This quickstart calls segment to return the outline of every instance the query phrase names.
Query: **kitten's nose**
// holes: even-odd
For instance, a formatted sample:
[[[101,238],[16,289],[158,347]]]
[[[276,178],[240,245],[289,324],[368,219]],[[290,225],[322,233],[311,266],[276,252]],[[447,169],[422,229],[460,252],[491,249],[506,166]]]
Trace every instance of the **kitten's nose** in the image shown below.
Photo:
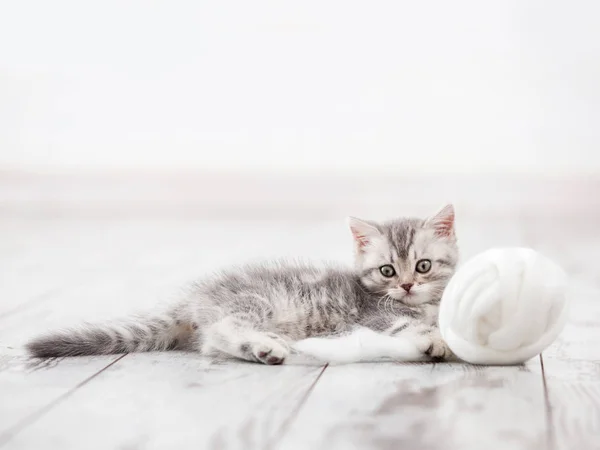
[[[401,288],[402,288],[408,293],[412,287],[413,285],[413,283],[403,283],[405,284],[401,284]]]

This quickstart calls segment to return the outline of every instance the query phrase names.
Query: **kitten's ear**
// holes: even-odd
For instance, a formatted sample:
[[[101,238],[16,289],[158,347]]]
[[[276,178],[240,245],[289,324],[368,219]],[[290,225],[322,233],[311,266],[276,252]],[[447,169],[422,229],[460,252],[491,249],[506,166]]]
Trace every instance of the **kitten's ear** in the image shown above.
[[[436,234],[443,237],[453,237],[455,234],[455,229],[454,225],[455,219],[455,214],[453,204],[449,204],[444,207],[434,216],[427,220],[427,225],[435,229]]]
[[[348,224],[355,242],[357,249],[361,251],[373,243],[374,240],[381,237],[381,232],[374,223],[366,221],[353,217],[348,217]]]

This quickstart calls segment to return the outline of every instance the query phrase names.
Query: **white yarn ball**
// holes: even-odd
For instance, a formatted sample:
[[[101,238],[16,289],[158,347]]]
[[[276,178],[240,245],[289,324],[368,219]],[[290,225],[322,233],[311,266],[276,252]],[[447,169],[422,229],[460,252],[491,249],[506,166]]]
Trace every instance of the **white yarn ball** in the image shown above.
[[[553,342],[562,330],[567,320],[568,308],[566,292],[567,276],[561,268],[549,259],[529,248],[508,248],[504,249],[491,249],[475,256],[458,269],[446,288],[441,301],[439,316],[440,331],[451,350],[461,359],[474,364],[516,364],[521,363],[539,354]]]

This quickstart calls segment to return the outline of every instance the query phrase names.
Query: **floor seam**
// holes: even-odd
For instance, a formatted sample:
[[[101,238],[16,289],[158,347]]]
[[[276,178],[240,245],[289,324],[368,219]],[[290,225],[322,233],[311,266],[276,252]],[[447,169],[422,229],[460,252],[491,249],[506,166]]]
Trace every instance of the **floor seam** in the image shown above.
[[[72,395],[79,389],[87,384],[99,375],[128,355],[124,354],[118,357],[105,366],[70,389],[38,410],[22,419],[13,426],[4,431],[0,436],[0,447],[4,446],[7,443],[15,436],[24,429],[37,421],[47,413],[60,404]]]
[[[553,418],[552,407],[550,402],[547,383],[543,358],[542,354],[540,354],[539,357],[541,368],[545,408],[546,433],[547,447],[548,449],[553,450],[556,448],[555,433],[554,434]]]
[[[313,391],[316,385],[329,365],[329,363],[325,364],[297,404],[287,419],[283,422],[278,431],[276,435],[265,445],[264,450],[270,450],[274,448],[277,442],[281,440],[299,413]]]

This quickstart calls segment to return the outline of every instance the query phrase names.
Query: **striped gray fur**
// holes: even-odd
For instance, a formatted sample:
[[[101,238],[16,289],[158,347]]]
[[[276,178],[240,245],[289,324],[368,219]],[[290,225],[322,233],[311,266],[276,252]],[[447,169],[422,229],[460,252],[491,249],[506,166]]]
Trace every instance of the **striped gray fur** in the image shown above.
[[[233,357],[270,364],[281,364],[288,354],[292,342],[308,337],[332,335],[347,332],[360,325],[391,335],[418,338],[425,352],[435,357],[451,356],[436,328],[439,299],[457,263],[458,253],[454,228],[454,209],[449,205],[429,219],[400,218],[389,222],[379,223],[350,218],[349,223],[355,245],[355,267],[351,269],[330,265],[311,265],[304,263],[279,261],[235,267],[194,283],[184,297],[160,315],[135,316],[130,319],[95,325],[86,324],[76,329],[53,332],[34,339],[26,345],[32,355],[40,357],[71,356],[179,349],[197,351],[205,355]],[[417,262],[424,259],[431,261],[431,269],[426,273],[416,272]],[[379,269],[385,265],[393,266],[394,276],[385,277]]]

